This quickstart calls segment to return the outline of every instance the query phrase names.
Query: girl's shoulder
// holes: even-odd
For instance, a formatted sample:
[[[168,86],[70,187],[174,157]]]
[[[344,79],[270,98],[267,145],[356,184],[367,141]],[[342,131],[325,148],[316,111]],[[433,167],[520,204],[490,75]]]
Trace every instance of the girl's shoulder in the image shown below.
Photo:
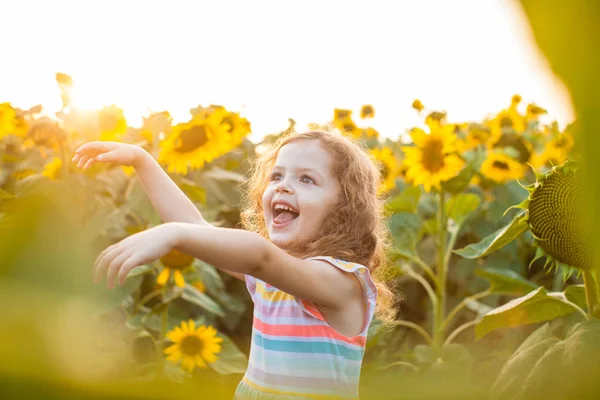
[[[307,259],[325,261],[343,271],[354,274],[363,288],[363,290],[367,295],[369,299],[375,301],[377,293],[377,289],[375,283],[371,277],[369,269],[365,266],[361,264],[336,258],[329,256],[314,256]]]

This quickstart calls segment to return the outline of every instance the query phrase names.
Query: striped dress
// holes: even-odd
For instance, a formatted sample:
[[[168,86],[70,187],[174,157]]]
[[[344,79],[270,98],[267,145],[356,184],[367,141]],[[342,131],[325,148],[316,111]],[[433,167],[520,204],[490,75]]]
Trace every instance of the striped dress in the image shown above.
[[[350,338],[339,333],[329,326],[315,306],[308,302],[288,294],[256,278],[246,275],[246,285],[254,303],[253,335],[251,343],[248,368],[235,393],[235,399],[357,399],[359,379],[369,324],[375,310],[377,291],[367,268],[359,264],[344,261],[330,257],[314,257],[310,259],[323,260],[340,269],[354,274],[361,284],[367,306],[367,314],[363,330],[359,335]]]

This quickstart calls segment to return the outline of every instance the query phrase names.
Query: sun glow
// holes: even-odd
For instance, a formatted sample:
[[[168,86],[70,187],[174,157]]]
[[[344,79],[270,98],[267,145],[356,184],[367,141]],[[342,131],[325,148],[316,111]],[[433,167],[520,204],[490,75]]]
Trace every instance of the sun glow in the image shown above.
[[[113,104],[123,109],[130,126],[137,126],[150,111],[169,111],[175,123],[189,121],[189,110],[199,105],[220,104],[247,117],[252,125],[251,140],[288,128],[288,118],[293,118],[300,127],[312,122],[325,123],[331,120],[333,108],[349,108],[358,114],[362,104],[372,104],[377,112],[369,123],[384,136],[396,137],[410,127],[420,125],[421,119],[410,105],[415,98],[420,98],[428,109],[448,106],[449,120],[478,120],[491,110],[501,109],[514,93],[521,93],[524,102],[543,103],[549,114],[563,124],[573,119],[567,93],[553,76],[532,42],[521,11],[515,3],[506,1],[448,2],[437,1],[399,2],[393,7],[387,2],[345,1],[309,2],[298,5],[264,0],[215,2],[84,2],[58,0],[36,4],[36,14],[27,11],[27,1],[4,4],[6,14],[13,16],[0,26],[0,35],[20,38],[4,44],[4,53],[12,56],[18,62],[2,64],[0,76],[0,101],[9,101],[21,109],[41,103],[49,113],[61,109],[53,74],[60,71],[73,77],[75,85],[74,106],[87,110]],[[304,29],[305,23],[316,16],[326,23],[323,29]],[[454,59],[474,59],[478,62],[439,62]],[[199,23],[198,15],[224,16],[228,18],[205,18]],[[339,22],[339,10],[344,10],[344,22]],[[347,29],[357,23],[362,29]]]

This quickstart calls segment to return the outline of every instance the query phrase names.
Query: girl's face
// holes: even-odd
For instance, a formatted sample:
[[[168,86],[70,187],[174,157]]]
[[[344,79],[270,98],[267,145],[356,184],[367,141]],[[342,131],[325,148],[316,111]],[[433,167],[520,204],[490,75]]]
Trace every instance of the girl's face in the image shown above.
[[[337,200],[340,190],[339,183],[333,175],[331,155],[321,146],[320,140],[300,140],[285,145],[279,150],[275,163],[272,169],[269,183],[262,197],[262,203],[265,222],[271,241],[280,248],[284,248],[297,242],[301,243],[310,240],[319,234],[324,220]]]

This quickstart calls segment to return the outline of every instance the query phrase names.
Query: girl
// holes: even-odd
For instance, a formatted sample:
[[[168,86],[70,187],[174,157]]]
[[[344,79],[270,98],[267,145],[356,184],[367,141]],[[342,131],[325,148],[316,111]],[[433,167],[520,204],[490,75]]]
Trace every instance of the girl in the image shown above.
[[[136,146],[121,143],[93,142],[85,144],[77,150],[73,161],[86,168],[99,160],[133,166],[152,203],[162,218],[163,224],[133,235],[109,247],[99,255],[94,265],[94,278],[97,283],[106,273],[108,287],[113,288],[117,279],[121,285],[132,268],[159,259],[174,248],[200,259],[244,281],[254,303],[253,334],[247,371],[236,391],[237,399],[302,398],[357,398],[359,378],[368,328],[377,307],[383,319],[391,318],[391,294],[382,283],[375,282],[371,272],[384,265],[386,233],[382,220],[382,205],[377,197],[380,174],[371,159],[357,144],[339,134],[321,131],[312,131],[283,137],[254,164],[242,219],[247,230],[214,227],[204,220],[197,209],[148,153]]]

